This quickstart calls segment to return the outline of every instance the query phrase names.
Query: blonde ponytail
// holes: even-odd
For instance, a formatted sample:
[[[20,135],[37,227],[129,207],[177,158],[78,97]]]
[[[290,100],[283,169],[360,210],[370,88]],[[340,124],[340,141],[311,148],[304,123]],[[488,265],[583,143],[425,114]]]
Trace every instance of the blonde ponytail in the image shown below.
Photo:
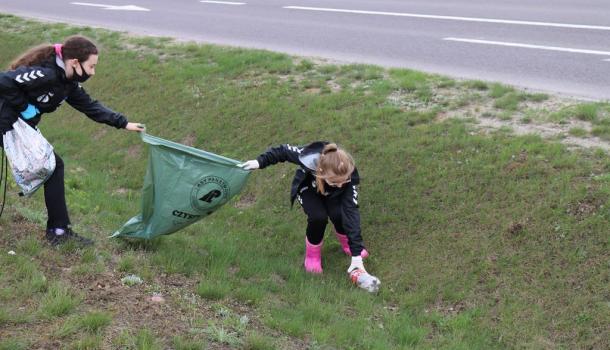
[[[347,177],[351,175],[355,168],[354,161],[350,154],[333,143],[329,143],[324,148],[320,154],[320,156],[317,167],[316,180],[317,191],[323,195],[325,192],[325,180],[332,177]]]

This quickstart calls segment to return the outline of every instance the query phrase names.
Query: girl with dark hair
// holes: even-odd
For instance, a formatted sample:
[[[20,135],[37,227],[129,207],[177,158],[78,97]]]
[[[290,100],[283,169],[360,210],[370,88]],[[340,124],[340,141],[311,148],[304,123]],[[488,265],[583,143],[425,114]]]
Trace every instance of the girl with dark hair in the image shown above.
[[[271,148],[256,158],[240,165],[246,170],[262,169],[270,165],[286,161],[299,165],[292,183],[291,194],[291,201],[298,200],[307,216],[304,267],[307,272],[317,274],[322,273],[321,257],[324,234],[329,217],[335,228],[335,232],[344,252],[351,256],[351,263],[347,271],[352,281],[360,287],[372,292],[377,291],[380,284],[379,279],[367,273],[362,260],[369,255],[363,244],[360,226],[360,216],[358,206],[358,194],[359,176],[352,157],[344,150],[333,143],[318,141],[303,147],[292,146],[287,144]]]
[[[125,116],[109,109],[90,97],[80,85],[94,75],[98,59],[98,49],[92,41],[85,37],[76,35],[67,38],[63,44],[37,46],[27,51],[11,63],[8,71],[0,72],[0,146],[4,145],[1,136],[11,129],[17,118],[21,118],[35,129],[43,114],[54,112],[64,101],[94,121],[130,131],[143,131],[141,124],[128,122]],[[56,167],[54,172],[44,185],[44,194],[48,215],[46,238],[52,245],[60,244],[72,239],[81,244],[93,244],[91,240],[78,236],[71,228],[65,199],[64,176],[64,163],[56,153]]]

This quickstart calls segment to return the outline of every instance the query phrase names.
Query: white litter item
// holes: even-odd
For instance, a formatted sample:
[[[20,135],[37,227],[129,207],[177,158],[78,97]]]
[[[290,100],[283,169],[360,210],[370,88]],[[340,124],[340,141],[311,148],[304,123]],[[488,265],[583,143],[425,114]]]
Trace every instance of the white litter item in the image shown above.
[[[5,153],[11,167],[12,173],[15,180],[22,190],[23,196],[31,196],[53,173],[56,166],[56,162],[53,147],[44,137],[39,130],[32,127],[20,118],[13,125],[13,129],[5,133],[3,137],[3,145]]]
[[[379,279],[376,277],[367,273],[366,271],[362,269],[356,268],[350,273],[350,277],[351,281],[359,287],[369,292],[374,293],[378,292],[381,283]]]

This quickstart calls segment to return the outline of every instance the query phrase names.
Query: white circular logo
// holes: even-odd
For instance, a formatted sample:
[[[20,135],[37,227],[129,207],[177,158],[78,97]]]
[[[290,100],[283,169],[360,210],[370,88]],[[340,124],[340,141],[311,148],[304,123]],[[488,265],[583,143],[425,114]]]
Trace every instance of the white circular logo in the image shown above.
[[[214,208],[219,205],[228,200],[229,187],[225,180],[216,176],[207,176],[198,181],[193,188],[191,194],[191,205],[195,210],[204,211]]]

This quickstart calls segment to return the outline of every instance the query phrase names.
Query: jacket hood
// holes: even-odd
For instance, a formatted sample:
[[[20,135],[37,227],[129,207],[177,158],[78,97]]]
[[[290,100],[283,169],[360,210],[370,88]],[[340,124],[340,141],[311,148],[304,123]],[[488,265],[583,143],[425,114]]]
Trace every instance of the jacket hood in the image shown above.
[[[323,141],[316,141],[304,147],[301,152],[299,156],[299,161],[307,168],[315,173],[317,169],[317,165],[320,157],[320,154],[324,148],[329,142]]]

